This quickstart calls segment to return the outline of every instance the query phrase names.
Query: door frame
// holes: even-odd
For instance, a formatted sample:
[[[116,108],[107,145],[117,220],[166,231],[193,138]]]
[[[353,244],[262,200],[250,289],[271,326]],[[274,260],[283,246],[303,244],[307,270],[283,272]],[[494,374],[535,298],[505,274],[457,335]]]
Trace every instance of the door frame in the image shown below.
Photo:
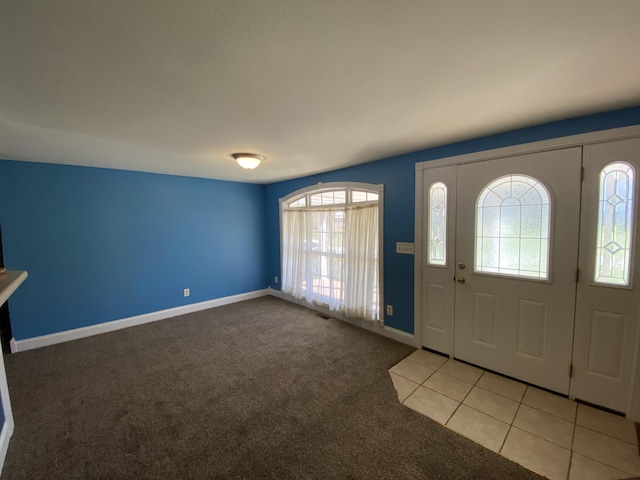
[[[423,170],[433,168],[447,166],[455,166],[470,163],[573,147],[577,147],[606,142],[640,137],[640,125],[632,126],[592,132],[506,147],[425,161],[416,163],[415,168],[415,243],[417,247],[414,254],[414,340],[417,348],[422,348],[422,324],[423,250],[424,206],[424,193]],[[637,363],[640,358],[640,331],[636,335],[636,341],[634,347],[632,373],[635,383],[631,389],[631,397],[628,402],[630,406],[626,416],[635,421],[640,421],[640,368]],[[640,330],[640,320],[636,319],[636,327]]]

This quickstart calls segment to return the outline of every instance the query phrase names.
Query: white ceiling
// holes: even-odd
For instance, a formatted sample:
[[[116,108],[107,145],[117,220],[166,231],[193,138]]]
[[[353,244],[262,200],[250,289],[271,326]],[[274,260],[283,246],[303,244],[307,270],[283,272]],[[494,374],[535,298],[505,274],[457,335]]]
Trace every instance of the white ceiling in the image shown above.
[[[301,176],[515,128],[627,106],[640,105],[640,1],[493,0],[489,1],[357,0],[1,0],[0,5],[0,158],[83,165],[263,183]],[[256,171],[241,170],[229,155],[242,150],[266,155],[266,160]]]

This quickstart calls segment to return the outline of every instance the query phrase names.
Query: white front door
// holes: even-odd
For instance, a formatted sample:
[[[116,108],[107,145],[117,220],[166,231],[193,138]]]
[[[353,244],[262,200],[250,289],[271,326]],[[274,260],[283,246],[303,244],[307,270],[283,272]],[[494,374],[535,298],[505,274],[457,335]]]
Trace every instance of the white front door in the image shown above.
[[[427,240],[423,246],[423,274],[422,295],[425,307],[423,313],[422,345],[433,350],[452,355],[453,351],[452,335],[454,324],[454,297],[455,289],[453,279],[455,272],[455,236],[456,196],[456,178],[457,166],[453,165],[424,170],[424,195],[426,211],[423,236]]]
[[[581,179],[581,147],[566,149],[461,165],[457,168],[457,207],[455,261],[456,268],[454,354],[456,358],[565,394],[569,393],[570,368],[572,351],[579,235]]]
[[[571,396],[622,412],[629,412],[629,400],[638,361],[633,362],[638,326],[638,286],[640,282],[640,268],[634,268],[634,261],[640,253],[640,248],[633,234],[638,231],[637,213],[638,175],[640,171],[640,138],[585,146],[584,159],[585,174],[582,208],[581,254],[580,265],[581,271],[575,331],[574,362],[574,375],[571,386]]]

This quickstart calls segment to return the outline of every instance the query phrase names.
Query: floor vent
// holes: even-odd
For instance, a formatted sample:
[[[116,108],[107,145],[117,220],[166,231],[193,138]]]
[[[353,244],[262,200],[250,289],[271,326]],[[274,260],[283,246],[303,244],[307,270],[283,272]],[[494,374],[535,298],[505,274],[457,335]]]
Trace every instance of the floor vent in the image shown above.
[[[326,320],[326,319],[330,319],[330,317],[322,313],[318,312],[314,314],[316,315],[316,316]]]

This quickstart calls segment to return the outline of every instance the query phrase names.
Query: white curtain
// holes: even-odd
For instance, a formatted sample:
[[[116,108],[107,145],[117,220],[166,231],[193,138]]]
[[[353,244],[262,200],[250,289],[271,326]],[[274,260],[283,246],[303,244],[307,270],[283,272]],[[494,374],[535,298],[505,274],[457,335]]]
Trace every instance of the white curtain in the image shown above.
[[[306,271],[307,261],[304,247],[306,243],[307,235],[307,223],[308,217],[306,211],[299,209],[293,210],[284,210],[282,218],[283,222],[282,239],[282,288],[284,292],[301,299],[305,298],[306,290]]]
[[[283,264],[282,279],[283,291],[297,298],[322,305],[343,313],[347,316],[376,322],[380,321],[379,305],[378,252],[378,204],[371,204],[312,209],[296,208],[283,210]]]
[[[346,212],[345,259],[345,290],[343,310],[348,317],[363,318],[374,321],[379,321],[379,302],[378,263],[379,254],[378,229],[378,204],[369,204],[364,206],[348,206]]]

